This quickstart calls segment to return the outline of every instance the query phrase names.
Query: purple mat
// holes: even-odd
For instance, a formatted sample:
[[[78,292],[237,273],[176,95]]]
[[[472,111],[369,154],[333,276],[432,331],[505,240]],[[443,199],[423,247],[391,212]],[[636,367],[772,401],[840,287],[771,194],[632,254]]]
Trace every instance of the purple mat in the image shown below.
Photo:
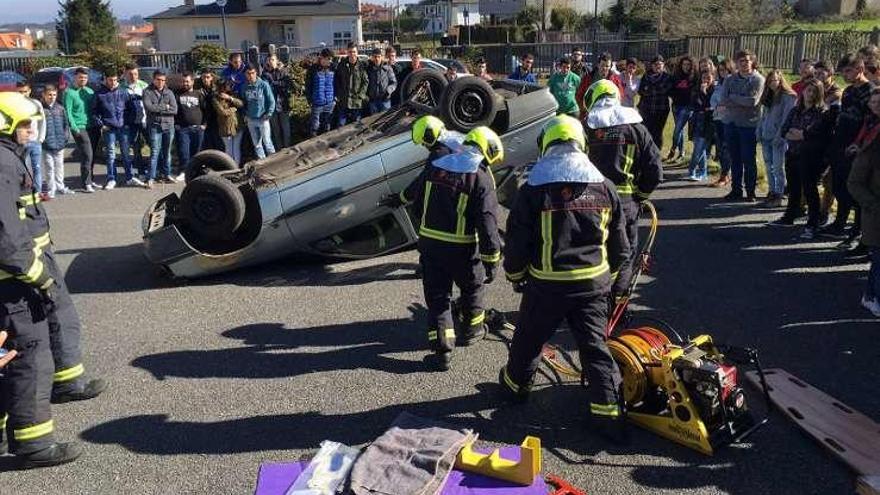
[[[531,486],[525,487],[477,474],[453,470],[449,477],[441,495],[546,495],[549,490],[541,477],[536,477],[535,481]],[[290,462],[266,464],[261,465],[254,495],[284,495],[287,489],[306,468],[308,461]],[[506,447],[501,449],[502,457],[513,460],[519,460],[519,447]],[[488,453],[490,449],[482,451]]]

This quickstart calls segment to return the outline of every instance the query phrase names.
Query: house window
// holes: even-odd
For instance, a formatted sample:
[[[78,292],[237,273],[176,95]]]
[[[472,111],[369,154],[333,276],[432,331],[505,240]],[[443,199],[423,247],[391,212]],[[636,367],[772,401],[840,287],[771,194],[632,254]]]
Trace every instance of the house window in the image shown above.
[[[215,27],[208,27],[203,26],[199,27],[194,27],[194,37],[195,41],[207,41],[212,42],[221,40],[220,30]]]
[[[348,42],[352,41],[352,31],[337,31],[339,32],[334,32],[333,37],[333,42],[335,46],[340,47],[345,46]]]
[[[291,46],[296,46],[296,27],[295,23],[291,22],[283,25],[284,39],[286,45]]]

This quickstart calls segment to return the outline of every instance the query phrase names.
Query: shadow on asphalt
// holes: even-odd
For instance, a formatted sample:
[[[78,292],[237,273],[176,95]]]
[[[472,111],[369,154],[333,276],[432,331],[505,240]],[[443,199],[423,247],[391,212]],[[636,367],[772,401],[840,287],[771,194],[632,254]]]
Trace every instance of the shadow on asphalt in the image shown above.
[[[226,349],[177,351],[138,357],[131,364],[135,367],[144,369],[160,380],[170,377],[195,378],[233,378],[266,379],[301,375],[339,370],[373,369],[394,374],[404,374],[428,371],[424,363],[393,358],[385,355],[426,349],[423,327],[426,311],[421,305],[412,305],[412,318],[347,323],[309,328],[287,328],[283,323],[264,323],[247,325],[224,331],[222,336],[242,342],[240,346]],[[307,351],[311,348],[332,349],[318,352]]]
[[[67,270],[65,278],[73,294],[135,292],[181,286],[208,286],[229,284],[248,287],[293,286],[354,286],[380,281],[408,280],[417,278],[416,271],[418,264],[414,263],[393,262],[348,269],[341,268],[342,264],[316,258],[290,258],[252,267],[247,267],[231,272],[194,280],[174,279],[163,274],[160,269],[145,259],[142,244],[78,250],[60,250],[57,254],[74,255],[73,260]]]

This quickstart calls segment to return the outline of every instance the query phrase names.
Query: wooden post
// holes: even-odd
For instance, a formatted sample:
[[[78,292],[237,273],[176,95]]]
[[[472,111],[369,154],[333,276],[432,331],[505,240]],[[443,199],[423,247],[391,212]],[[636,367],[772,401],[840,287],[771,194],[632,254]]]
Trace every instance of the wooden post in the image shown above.
[[[805,52],[806,35],[804,31],[799,31],[796,36],[795,42],[794,53],[794,59],[792,62],[793,72],[798,73],[799,71],[800,61],[804,59],[806,55]]]
[[[734,45],[734,55],[741,50],[742,50],[743,46],[743,39],[741,34],[737,34]]]

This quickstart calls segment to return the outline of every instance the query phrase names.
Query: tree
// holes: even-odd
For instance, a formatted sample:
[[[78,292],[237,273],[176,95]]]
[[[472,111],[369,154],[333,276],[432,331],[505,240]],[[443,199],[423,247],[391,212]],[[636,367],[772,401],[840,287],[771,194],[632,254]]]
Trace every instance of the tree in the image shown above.
[[[527,6],[516,15],[516,23],[517,25],[531,28],[535,30],[540,30],[541,27],[542,15],[541,9],[535,6]]]
[[[64,46],[66,38],[69,45],[64,48],[71,53],[78,53],[88,51],[94,47],[112,45],[116,36],[116,20],[111,11],[108,0],[65,0],[59,2],[61,8],[56,22],[59,45]]]
[[[108,46],[93,47],[85,57],[89,67],[99,71],[103,74],[115,74],[119,75],[123,72],[125,65],[131,63],[132,59],[125,49],[120,47],[106,45]]]
[[[194,71],[201,72],[216,67],[222,66],[227,62],[229,53],[227,49],[218,45],[208,43],[197,45],[191,49],[191,55],[193,67]]]
[[[558,31],[571,31],[579,28],[582,23],[582,16],[575,10],[569,7],[556,7],[551,12],[550,17],[551,29]]]

